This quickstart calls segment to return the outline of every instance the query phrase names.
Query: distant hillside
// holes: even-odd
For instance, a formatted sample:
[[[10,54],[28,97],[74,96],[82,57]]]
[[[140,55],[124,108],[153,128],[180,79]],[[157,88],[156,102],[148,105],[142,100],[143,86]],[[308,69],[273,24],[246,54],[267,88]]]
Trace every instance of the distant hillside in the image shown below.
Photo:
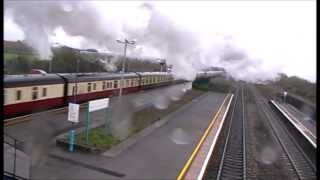
[[[51,67],[51,72],[68,73],[72,73],[76,71],[76,62],[79,58],[79,72],[117,72],[121,70],[122,64],[122,56],[110,53],[100,53],[94,49],[86,49],[87,53],[79,53],[79,49],[77,49],[65,46],[52,47],[53,56]],[[5,74],[20,74],[29,73],[33,69],[42,69],[45,71],[50,72],[49,61],[39,60],[37,56],[33,53],[32,49],[20,41],[12,42],[14,41],[4,41],[4,70]],[[158,61],[151,61],[147,59],[142,59],[127,57],[125,67],[126,71],[135,72],[160,71],[161,67]],[[166,65],[164,65],[163,70],[166,69]]]
[[[10,53],[22,53],[31,54],[33,53],[32,48],[31,48],[21,41],[4,41],[4,51]]]
[[[312,83],[304,79],[300,78],[296,76],[292,76],[288,77],[287,75],[283,74],[281,74],[279,79],[278,80],[274,82],[274,84],[280,86],[285,90],[291,93],[302,97],[311,102],[309,103],[316,104],[316,84],[314,83]]]
[[[305,103],[315,106],[316,102],[316,93],[317,95],[316,88],[316,83],[313,83],[306,80],[298,77],[296,76],[291,76],[289,77],[285,74],[280,74],[279,78],[278,79],[274,81],[270,81],[264,85],[257,85],[261,88],[264,89],[264,93],[270,97],[270,98],[274,96],[279,93],[281,93],[284,91],[286,91],[292,95],[300,97],[299,99],[304,99]]]
[[[79,72],[119,72],[122,68],[122,64],[123,56],[111,53],[100,53],[94,49],[86,49],[86,53],[79,53],[79,49],[72,48],[67,46],[57,46],[52,48],[53,56],[51,63],[51,72],[49,62],[51,61],[44,60],[40,60],[32,53],[32,49],[20,41],[15,42],[9,41],[4,41],[5,57],[4,65],[5,74],[16,74],[29,73],[33,69],[42,69],[47,72],[72,73],[76,71],[77,60],[79,60]],[[161,66],[156,58],[150,59],[144,58],[126,57],[125,70],[127,72],[146,72],[161,71]],[[224,70],[222,67],[211,67],[206,70]],[[163,63],[162,70],[167,69],[167,65]]]

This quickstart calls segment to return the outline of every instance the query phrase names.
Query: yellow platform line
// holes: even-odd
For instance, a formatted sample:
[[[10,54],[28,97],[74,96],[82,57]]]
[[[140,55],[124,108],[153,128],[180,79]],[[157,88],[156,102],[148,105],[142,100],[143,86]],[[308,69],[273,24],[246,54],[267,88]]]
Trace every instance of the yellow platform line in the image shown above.
[[[182,180],[184,178],[194,159],[200,149],[200,148],[207,137],[210,131],[213,126],[213,125],[216,120],[216,119],[220,113],[221,110],[226,101],[230,95],[231,94],[228,94],[223,101],[214,117],[210,123],[208,127],[202,136],[199,142],[186,163],[179,174],[177,178],[177,180]]]

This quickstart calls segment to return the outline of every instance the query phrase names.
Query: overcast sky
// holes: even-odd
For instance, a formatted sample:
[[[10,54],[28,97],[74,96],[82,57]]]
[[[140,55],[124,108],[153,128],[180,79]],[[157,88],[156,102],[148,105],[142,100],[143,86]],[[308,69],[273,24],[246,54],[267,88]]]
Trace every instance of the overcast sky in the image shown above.
[[[287,1],[175,1],[156,1],[151,3],[160,12],[170,19],[176,25],[194,33],[204,46],[227,37],[247,52],[249,56],[259,59],[263,62],[264,66],[277,67],[282,71],[289,75],[296,75],[315,82],[316,78],[316,5],[315,1],[308,0],[300,1]],[[116,2],[104,1],[95,2],[97,10],[103,17],[115,22],[115,27],[118,21],[124,23],[130,24],[130,26],[143,26],[144,20],[147,16],[144,12],[137,13],[136,8],[144,2],[132,2],[120,1]],[[24,34],[20,27],[14,22],[12,17],[5,15],[4,28],[4,40],[20,40],[24,39]],[[83,47],[82,41],[82,37],[72,37],[65,33],[61,27],[55,30],[55,36],[50,37],[50,41],[68,45],[75,47]]]

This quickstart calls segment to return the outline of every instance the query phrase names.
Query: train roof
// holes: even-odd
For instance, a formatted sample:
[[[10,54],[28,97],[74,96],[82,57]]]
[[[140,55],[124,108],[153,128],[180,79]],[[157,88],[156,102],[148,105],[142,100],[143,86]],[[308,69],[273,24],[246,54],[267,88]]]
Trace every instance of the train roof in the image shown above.
[[[106,80],[121,79],[122,74],[120,73],[83,73],[81,74],[72,74],[60,74],[68,80],[68,82],[75,82],[77,77],[77,81],[80,82],[85,82],[102,80]],[[158,75],[165,75],[169,73],[157,72],[146,72],[140,73],[142,72],[137,73],[133,73],[129,72],[129,73],[123,73],[124,79],[134,78],[138,78],[141,74],[141,76]]]
[[[170,73],[164,72],[140,72],[139,74],[143,76],[156,75],[172,75]]]
[[[120,79],[121,77],[121,73],[91,73],[87,74],[60,74],[65,78],[66,78],[68,82],[75,82],[76,80],[79,82],[87,82],[92,81],[107,80]],[[125,73],[124,75],[123,73],[124,79],[139,77],[138,76],[136,73]]]
[[[25,75],[5,75],[4,78],[4,87],[7,88],[13,87],[28,86],[38,85],[53,84],[59,84],[64,82],[58,75],[54,74],[44,74],[46,75],[38,74],[29,74]]]
[[[64,79],[65,79],[69,82],[75,82],[77,78],[78,83],[79,82],[86,82],[103,80],[107,80],[120,79],[122,75],[121,73],[60,73],[56,74],[37,74],[15,75],[6,75],[4,78],[4,87],[7,88],[13,87],[30,86],[38,85],[55,84],[60,84],[64,83]],[[170,75],[169,73],[163,72],[145,72],[133,73],[129,72],[131,73],[123,73],[124,79],[132,78],[136,78],[140,76],[161,75]]]

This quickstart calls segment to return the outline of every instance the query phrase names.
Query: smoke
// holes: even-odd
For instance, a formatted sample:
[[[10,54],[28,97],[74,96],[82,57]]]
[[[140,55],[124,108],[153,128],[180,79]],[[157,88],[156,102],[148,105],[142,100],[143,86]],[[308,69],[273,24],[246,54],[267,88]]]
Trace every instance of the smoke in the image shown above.
[[[156,55],[160,55],[165,58],[168,65],[173,65],[172,71],[175,77],[184,79],[191,80],[195,79],[196,73],[200,69],[195,58],[194,58],[198,52],[198,42],[194,35],[190,32],[184,31],[178,27],[168,18],[159,12],[149,4],[144,4],[138,7],[149,11],[149,16],[148,20],[147,25],[144,30],[139,30],[140,34],[134,33],[129,29],[125,29],[127,34],[135,34],[135,37],[141,45],[139,51],[140,55],[150,56],[150,51]]]
[[[141,55],[148,55],[153,54],[159,57],[159,55],[165,57],[167,65],[173,65],[172,72],[175,78],[180,78],[188,80],[194,80],[197,72],[205,68],[216,66],[224,67],[229,74],[234,78],[238,80],[253,81],[262,81],[275,78],[280,70],[278,67],[272,67],[268,69],[266,65],[260,60],[249,56],[246,51],[240,48],[233,41],[231,36],[225,37],[221,40],[216,41],[211,43],[211,46],[205,47],[194,34],[183,29],[177,26],[167,17],[156,10],[156,8],[149,4],[145,3],[138,8],[147,9],[149,12],[149,16],[147,26],[143,30],[133,32],[129,29],[125,29],[128,36],[132,35],[133,33],[140,45],[138,50],[133,52]],[[179,99],[179,96],[172,95],[171,99]]]
[[[83,1],[79,2],[69,1],[60,1],[56,2],[46,1],[6,1],[5,6],[6,14],[11,15],[16,23],[21,27],[25,34],[25,41],[36,50],[42,59],[50,59],[52,55],[50,47],[49,36],[52,36],[57,28],[62,28],[64,32],[71,36],[79,36],[84,39],[83,46],[91,46],[100,47],[114,53],[122,53],[123,47],[115,42],[119,37],[124,37],[137,42],[135,47],[128,47],[128,56],[145,57],[165,58],[167,64],[172,66],[172,72],[175,78],[179,78],[191,81],[195,79],[197,71],[213,66],[217,66],[224,67],[231,76],[238,80],[253,81],[261,81],[275,78],[280,69],[276,67],[265,68],[268,67],[260,60],[254,57],[250,57],[245,50],[241,49],[234,43],[230,37],[219,40],[215,40],[208,46],[204,46],[196,34],[190,32],[175,24],[170,18],[166,16],[149,3],[144,3],[137,7],[132,11],[128,11],[127,18],[113,17],[112,15],[104,17],[91,2]],[[104,67],[111,71],[115,67],[113,61]],[[105,15],[110,13],[107,7]]]
[[[38,53],[41,59],[51,59],[52,54],[49,39],[49,35],[53,35],[55,30],[60,27],[69,35],[74,36],[80,36],[84,37],[87,43],[95,44],[101,46],[106,46],[112,50],[117,50],[117,46],[107,46],[107,41],[114,41],[113,38],[119,35],[115,28],[107,28],[112,25],[102,21],[101,17],[90,3],[86,2],[58,1],[59,2],[45,1],[6,1],[6,14],[12,15],[13,19],[22,29],[24,33],[26,43],[35,49]]]
[[[116,62],[119,60],[117,56],[113,56],[110,58],[104,57],[98,60],[104,65],[104,69],[108,71],[109,72],[113,72],[117,71],[117,67]]]

